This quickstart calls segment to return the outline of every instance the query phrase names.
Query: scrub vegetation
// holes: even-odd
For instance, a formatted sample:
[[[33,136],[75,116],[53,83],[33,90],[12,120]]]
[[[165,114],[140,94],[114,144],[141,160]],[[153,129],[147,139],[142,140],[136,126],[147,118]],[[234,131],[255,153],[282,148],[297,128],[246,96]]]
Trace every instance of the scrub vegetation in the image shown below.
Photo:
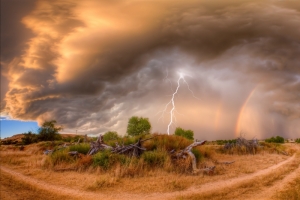
[[[1,169],[4,173],[4,177],[11,177],[10,181],[23,189],[19,191],[38,192],[45,185],[53,186],[53,191],[59,191],[51,196],[58,196],[57,199],[64,199],[66,195],[72,194],[74,198],[69,199],[94,199],[93,194],[106,198],[107,194],[112,199],[120,199],[124,198],[139,199],[143,198],[154,199],[232,199],[243,197],[243,199],[251,199],[253,194],[256,199],[267,196],[277,199],[297,199],[299,195],[298,187],[292,187],[300,181],[295,177],[299,177],[300,173],[299,166],[300,162],[299,155],[300,149],[299,144],[285,144],[259,141],[255,147],[255,153],[244,148],[241,144],[254,144],[252,140],[240,138],[220,142],[221,140],[209,142],[201,146],[193,147],[192,152],[196,159],[196,166],[200,171],[196,174],[192,169],[192,163],[190,157],[174,159],[171,152],[179,152],[195,141],[182,135],[171,135],[155,133],[147,133],[143,131],[133,136],[128,135],[122,136],[112,130],[103,135],[104,143],[111,146],[135,144],[140,139],[147,139],[142,144],[142,148],[147,149],[138,157],[114,153],[108,149],[100,151],[92,155],[88,155],[91,145],[97,138],[72,135],[59,137],[51,141],[36,141],[24,146],[22,150],[17,145],[1,145]],[[21,174],[25,175],[25,179],[34,179],[30,186],[18,178]],[[215,166],[213,173],[206,173],[205,169]],[[64,193],[61,187],[69,189],[74,192]],[[50,193],[46,188],[41,195]],[[35,184],[37,179],[45,184]],[[75,151],[79,154],[73,155],[69,153]],[[284,187],[279,185],[282,181],[285,183]],[[231,149],[225,148],[228,143]],[[43,199],[50,199],[45,195]],[[13,176],[16,171],[19,175]],[[9,186],[4,187],[9,191]],[[276,186],[276,190],[271,189]]]

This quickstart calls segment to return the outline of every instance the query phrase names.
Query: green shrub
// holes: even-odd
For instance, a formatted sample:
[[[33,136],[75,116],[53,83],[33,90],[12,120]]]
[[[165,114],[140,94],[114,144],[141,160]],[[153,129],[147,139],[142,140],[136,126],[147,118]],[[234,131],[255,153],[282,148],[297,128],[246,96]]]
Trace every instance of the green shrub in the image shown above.
[[[300,143],[300,138],[299,138],[295,140],[296,143]]]
[[[85,143],[81,143],[79,144],[70,146],[69,149],[71,151],[77,151],[79,153],[83,154],[87,154],[90,148],[90,144]]]
[[[275,136],[277,137],[272,137],[268,139],[265,140],[265,142],[272,143],[284,143],[284,138],[279,136]]]
[[[58,150],[53,152],[50,156],[51,161],[54,166],[62,163],[71,163],[75,161],[75,158],[71,156],[67,153],[70,151],[67,149],[61,149],[63,150]]]
[[[50,121],[46,121],[43,123],[41,128],[39,128],[38,133],[39,140],[44,141],[49,141],[60,140],[62,139],[61,135],[58,134],[59,131],[63,129],[61,126],[56,126],[56,120],[52,120]]]
[[[53,142],[47,141],[41,141],[43,142],[39,142],[38,145],[39,146],[41,150],[51,149],[55,148],[53,149],[57,149],[59,145],[61,145],[65,143],[62,141],[51,141]]]
[[[110,169],[108,168],[112,165],[112,161],[110,161],[110,157],[111,153],[110,151],[101,151],[99,152],[93,156],[93,165],[95,166],[99,166],[105,170]]]
[[[120,165],[127,166],[131,163],[131,161],[135,159],[136,158],[131,158],[125,155],[119,154],[114,154],[112,153],[108,150],[104,151],[101,151],[96,154],[92,157],[94,167],[95,166],[100,166],[102,169],[107,170],[114,166],[115,164],[120,163]]]
[[[260,142],[260,143],[260,147],[261,145],[262,149],[270,153],[281,153],[281,152],[286,150],[286,146],[283,145],[279,143],[262,142]]]
[[[71,142],[72,141],[72,137],[70,136],[66,136],[68,137],[64,137],[61,139],[65,142]]]
[[[26,145],[38,142],[38,135],[33,133],[34,132],[28,131],[27,133],[23,133],[24,137],[23,135],[22,142],[22,144]]]
[[[177,127],[175,131],[175,135],[184,137],[190,140],[193,140],[194,139],[193,135],[194,137],[194,132],[191,130],[185,130],[179,127]]]
[[[193,148],[192,151],[193,154],[195,155],[197,162],[201,160],[202,159],[202,155],[200,151],[196,148]]]
[[[82,143],[84,140],[84,136],[80,135],[77,135],[71,139],[71,142],[77,143],[79,140],[79,143]]]
[[[104,142],[115,141],[119,139],[119,137],[117,133],[118,132],[113,131],[110,131],[106,132],[103,136],[103,138]]]
[[[144,142],[143,145],[148,151],[151,150],[162,149],[167,151],[176,150],[180,150],[185,148],[193,142],[181,136],[171,135],[167,135],[163,134],[161,135],[157,134],[153,134],[153,139],[149,140]]]
[[[132,160],[133,159],[125,155],[121,154],[112,154],[111,157],[111,164],[118,162],[122,165],[124,166],[128,166]]]
[[[127,145],[136,143],[140,137],[139,136],[133,137],[124,136],[120,142],[120,140],[117,142],[124,143],[124,145]]]
[[[167,159],[168,155],[167,156],[167,152],[163,151],[159,151],[155,150],[156,151],[147,151],[142,154],[142,158],[144,162],[148,164],[150,166],[157,166],[162,167]]]
[[[216,140],[218,146],[219,145],[223,145],[228,143],[233,144],[237,143],[236,142],[236,139],[232,139],[234,140]]]

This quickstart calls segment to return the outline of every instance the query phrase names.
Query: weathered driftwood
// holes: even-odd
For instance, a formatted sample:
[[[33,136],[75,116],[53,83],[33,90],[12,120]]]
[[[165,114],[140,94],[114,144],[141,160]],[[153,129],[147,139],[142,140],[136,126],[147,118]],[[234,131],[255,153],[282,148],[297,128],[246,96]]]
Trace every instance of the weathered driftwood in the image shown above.
[[[96,153],[101,150],[112,149],[114,148],[104,143],[103,138],[104,137],[100,134],[96,142],[91,142],[90,144],[91,146],[89,152],[86,154],[91,155],[92,155]]]
[[[71,151],[67,153],[70,155],[73,156],[78,156],[80,154],[76,151]]]
[[[191,152],[192,148],[198,146],[203,145],[207,142],[205,141],[201,141],[199,142],[195,142],[190,145],[184,149],[176,153],[173,149],[170,153],[172,158],[175,159],[185,159],[188,155],[192,160],[192,167],[193,173],[197,173],[199,170],[196,165],[196,159],[195,155]]]
[[[79,138],[76,144],[77,145],[80,143],[81,139],[82,138]]]
[[[53,153],[53,150],[45,150],[44,153],[46,155]]]
[[[228,165],[234,163],[236,161],[225,161],[223,162],[215,161],[216,164],[223,164]]]
[[[153,138],[144,139],[144,140],[139,139],[135,144],[123,145],[125,144],[120,145],[117,143],[116,142],[116,147],[112,147],[104,143],[102,134],[101,136],[100,134],[96,142],[91,142],[91,147],[88,153],[88,155],[92,155],[98,152],[98,151],[107,150],[111,150],[112,153],[123,154],[130,156],[132,156],[139,157],[146,149],[142,147],[142,142]]]
[[[115,148],[112,149],[113,154],[114,153],[121,154],[125,154],[130,156],[139,157],[146,149],[141,146],[142,143],[140,138],[137,143],[124,146],[125,145],[119,145],[117,144]]]

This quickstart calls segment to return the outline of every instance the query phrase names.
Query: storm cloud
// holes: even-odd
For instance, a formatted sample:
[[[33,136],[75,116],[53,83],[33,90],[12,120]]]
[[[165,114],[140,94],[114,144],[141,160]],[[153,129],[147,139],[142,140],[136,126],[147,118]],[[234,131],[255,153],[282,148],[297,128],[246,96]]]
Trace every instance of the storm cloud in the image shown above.
[[[65,126],[65,131],[96,134],[111,130],[115,130],[125,135],[128,118],[134,115],[149,117],[154,131],[165,133],[170,119],[169,108],[163,113],[164,107],[169,101],[175,89],[180,73],[184,74],[186,81],[194,95],[190,91],[187,85],[183,82],[176,98],[177,119],[172,131],[176,126],[194,130],[197,139],[233,138],[241,133],[249,137],[263,138],[277,134],[287,137],[297,137],[300,133],[300,65],[300,4],[296,1],[174,1],[69,1],[36,1],[31,11],[20,18],[24,29],[31,31],[32,38],[22,37],[22,31],[17,36],[26,46],[20,51],[18,45],[11,45],[16,49],[3,48],[2,55],[7,58],[1,63],[2,73],[9,82],[2,110],[13,118],[27,120],[36,120],[40,123],[45,120],[54,119]],[[2,30],[8,34],[12,29]]]

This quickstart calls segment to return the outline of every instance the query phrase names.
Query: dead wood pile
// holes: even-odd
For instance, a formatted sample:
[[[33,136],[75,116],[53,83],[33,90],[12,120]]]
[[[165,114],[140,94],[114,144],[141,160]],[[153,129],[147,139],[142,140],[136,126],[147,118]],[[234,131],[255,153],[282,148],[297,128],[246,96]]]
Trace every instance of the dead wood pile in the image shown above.
[[[91,145],[90,149],[87,154],[90,155],[96,154],[98,151],[105,150],[111,150],[112,148],[112,147],[104,143],[103,138],[104,137],[100,134],[97,140],[96,141],[96,142],[93,141],[89,144]]]
[[[227,143],[224,145],[224,149],[226,150],[230,150],[231,149],[236,148],[241,151],[244,152],[251,154],[255,154],[259,146],[259,143],[257,139],[248,140],[244,139],[246,138],[241,137],[237,138],[235,143]]]
[[[197,173],[201,171],[205,172],[205,171],[209,172],[209,171],[213,172],[215,168],[215,166],[208,167],[204,169],[197,169],[196,163],[197,164],[195,155],[192,153],[192,149],[197,146],[203,145],[207,142],[205,141],[201,141],[199,142],[195,142],[190,145],[184,149],[179,151],[180,152],[175,152],[174,150],[170,151],[171,157],[173,159],[185,159],[189,157],[191,158],[192,162],[192,167],[193,173]]]
[[[95,154],[100,151],[107,150],[111,150],[112,153],[120,154],[124,154],[130,156],[139,157],[146,149],[142,147],[142,143],[147,140],[152,139],[152,138],[145,139],[143,140],[139,139],[135,144],[131,144],[127,145],[121,144],[116,143],[116,147],[112,147],[104,143],[102,134],[100,135],[97,140],[96,142],[91,142],[91,147],[88,153],[88,155],[92,155]]]

